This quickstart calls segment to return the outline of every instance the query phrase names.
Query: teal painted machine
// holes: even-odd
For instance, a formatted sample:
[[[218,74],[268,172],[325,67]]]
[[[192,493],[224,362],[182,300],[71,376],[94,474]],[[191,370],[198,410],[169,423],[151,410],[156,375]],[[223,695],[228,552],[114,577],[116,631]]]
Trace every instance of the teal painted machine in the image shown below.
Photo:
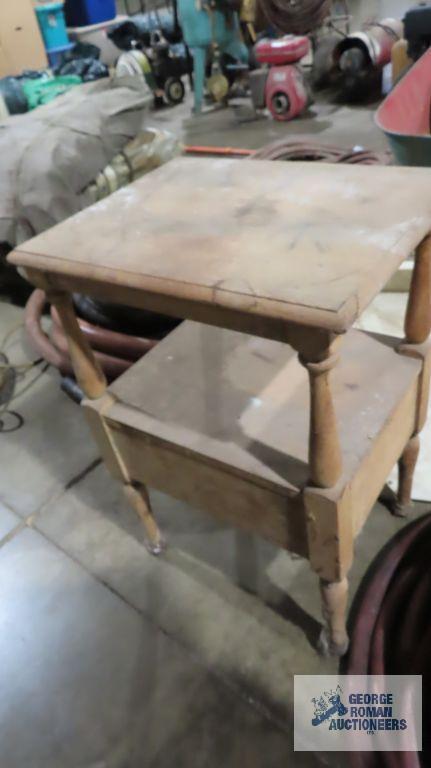
[[[228,54],[238,61],[244,64],[248,64],[248,50],[241,38],[238,16],[235,11],[226,8],[226,4],[200,2],[200,0],[178,0],[178,15],[184,39],[193,57],[194,69],[194,112],[200,112],[202,108],[207,58],[211,49],[216,49],[219,54]]]

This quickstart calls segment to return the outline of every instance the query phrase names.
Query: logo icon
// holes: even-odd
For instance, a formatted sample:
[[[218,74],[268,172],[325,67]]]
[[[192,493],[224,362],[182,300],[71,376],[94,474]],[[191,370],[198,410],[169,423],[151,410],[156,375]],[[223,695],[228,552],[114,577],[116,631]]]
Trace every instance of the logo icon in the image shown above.
[[[329,720],[336,715],[339,717],[343,717],[348,713],[348,709],[343,703],[341,699],[343,692],[341,687],[339,684],[334,691],[331,690],[327,692],[326,691],[318,698],[313,698],[312,702],[314,706],[314,716],[311,722],[312,726],[317,727]]]

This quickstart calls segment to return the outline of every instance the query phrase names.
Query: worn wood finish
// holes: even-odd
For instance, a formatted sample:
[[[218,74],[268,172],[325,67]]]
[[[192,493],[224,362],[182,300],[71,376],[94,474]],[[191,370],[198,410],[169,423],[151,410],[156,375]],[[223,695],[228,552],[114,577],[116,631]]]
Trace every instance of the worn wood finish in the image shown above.
[[[348,574],[353,558],[353,542],[388,476],[415,427],[417,398],[422,372],[422,360],[395,354],[397,341],[352,330],[343,340],[336,365],[331,370],[335,418],[339,425],[339,441],[344,460],[341,477],[333,487],[324,489],[307,485],[309,479],[307,427],[310,402],[306,370],[293,350],[285,345],[189,322],[180,326],[155,349],[111,386],[112,403],[104,412],[107,425],[132,479],[166,492],[243,529],[254,532],[281,546],[307,557],[322,581],[322,603],[326,624],[326,648],[337,656],[346,649],[345,612]],[[96,410],[99,402],[87,403],[87,409]]]
[[[165,543],[156,522],[152,512],[148,491],[144,485],[124,484],[124,490],[125,496],[143,523],[148,537],[148,548],[153,555],[159,555],[165,547]]]
[[[414,473],[420,450],[420,437],[416,434],[408,442],[398,462],[399,480],[399,485],[397,499],[394,505],[393,510],[394,515],[400,517],[407,517],[412,509],[412,492]]]
[[[292,349],[283,344],[264,340],[187,321],[176,329],[159,345],[109,387],[116,401],[105,417],[132,427],[203,461],[224,467],[226,471],[285,495],[293,495],[309,484],[308,441],[310,398],[307,372]],[[394,341],[358,331],[351,331],[340,346],[338,363],[332,371],[332,391],[343,459],[343,483],[351,482],[381,431],[386,428],[407,390],[417,389],[421,368],[420,361],[394,354]],[[404,437],[393,463],[397,460],[412,431]]]
[[[149,293],[156,297],[212,306],[220,326],[225,327],[224,311],[323,328],[338,332],[347,330],[431,227],[430,191],[427,168],[371,167],[261,161],[257,170],[255,163],[237,160],[179,158],[20,246],[9,258],[11,263],[65,276],[85,278]]]
[[[115,435],[116,444],[127,464],[130,474],[136,482],[142,482],[150,487],[164,492],[197,509],[205,511],[221,521],[257,535],[281,547],[306,557],[308,552],[306,530],[301,495],[287,496],[228,472],[227,468],[206,462],[203,457],[179,451],[172,445],[168,445],[150,435],[117,421],[109,421],[109,425]]]
[[[339,358],[332,347],[323,351],[320,361],[309,361],[302,355],[299,359],[307,369],[309,374],[310,388],[310,416],[308,461],[310,473],[310,481],[312,485],[322,488],[330,488],[336,484],[342,474],[342,459],[336,417],[330,385],[330,372],[337,362]]]
[[[418,345],[402,343],[397,348],[398,353],[421,362],[422,369],[418,394],[416,412],[416,420],[414,434],[419,434],[425,425],[427,417],[428,411],[430,392],[431,366],[431,343],[429,340],[423,344]]]
[[[417,398],[415,428],[398,462],[399,484],[397,499],[393,507],[393,514],[400,517],[407,517],[411,508],[411,497],[415,468],[417,464],[420,448],[420,441],[419,434],[425,424],[429,404],[431,361],[431,352],[429,340],[431,329],[431,236],[428,235],[417,248],[405,319],[405,341],[397,348],[400,354],[422,361],[422,369]]]
[[[74,292],[92,296],[114,303],[118,303],[141,309],[163,313],[175,317],[181,317],[220,327],[221,314],[218,307],[204,302],[191,302],[173,295],[165,296],[152,293],[148,291],[118,284],[114,282],[108,284],[101,280],[83,278],[78,275],[63,275],[59,273],[42,272],[26,269],[26,273],[30,282],[46,291],[50,289],[65,292]],[[300,312],[297,322],[288,322],[279,318],[273,318],[262,313],[245,313],[232,307],[223,309],[223,327],[255,336],[281,341],[290,345],[298,351],[300,350],[312,355],[331,343],[334,334],[325,328],[309,327],[300,324]]]
[[[421,344],[427,340],[431,331],[431,237],[427,237],[417,249],[409,296],[409,300],[406,314],[405,325],[405,334],[407,343],[416,345]]]
[[[355,537],[359,534],[381,492],[384,484],[391,470],[397,462],[411,434],[415,416],[415,406],[417,395],[417,380],[411,384],[406,394],[392,411],[389,417],[365,448],[359,464],[352,475],[332,489],[305,488],[303,496],[307,522],[308,556],[311,566],[319,576],[329,582],[342,580],[348,573],[353,562],[354,551],[353,546]]]
[[[95,358],[90,346],[80,329],[75,314],[71,298],[69,294],[49,291],[46,299],[56,306],[67,339],[70,356],[76,378],[86,396],[93,399],[99,397],[105,392],[107,384],[103,373]]]
[[[106,465],[111,473],[122,485],[125,496],[143,523],[147,538],[147,547],[152,554],[157,555],[161,553],[164,547],[164,540],[153,514],[147,489],[143,483],[134,483],[131,476],[127,457],[123,455],[116,442],[115,433],[109,426],[105,415],[115,404],[115,398],[109,390],[104,396],[96,401],[83,401],[84,411],[90,428]],[[89,402],[95,403],[95,408],[86,407]]]
[[[327,582],[324,580],[320,580],[320,587],[322,602],[322,611],[326,625],[324,630],[320,639],[320,645],[322,653],[341,657],[345,654],[348,648],[349,642],[346,626],[346,616],[348,597],[348,582],[346,578],[339,582]]]
[[[339,360],[332,372],[332,387],[343,462],[343,474],[336,486],[328,490],[307,486],[310,474],[308,464],[308,415],[310,404],[307,373],[294,351],[285,345],[188,322],[176,329],[166,340],[110,386],[112,404],[104,413],[109,429],[133,479],[155,487],[248,530],[252,530],[285,548],[307,555],[315,571],[329,582],[344,579],[352,563],[354,536],[359,532],[389,473],[414,430],[416,402],[422,367],[421,360],[399,356],[393,352],[397,341],[356,331],[349,332],[340,348]],[[100,404],[87,404],[91,411]]]
[[[156,549],[161,539],[150,508],[146,485],[151,485],[308,558],[320,578],[327,650],[341,655],[347,647],[345,623],[349,573],[355,540],[393,465],[401,458],[400,504],[408,502],[418,442],[416,437],[426,420],[431,362],[427,340],[430,329],[431,194],[427,169],[339,166],[276,162],[255,164],[241,161],[182,158],[171,163],[17,248],[8,261],[26,268],[30,281],[53,294],[68,336],[75,371],[89,398],[84,406],[105,460],[143,521]],[[81,335],[69,300],[63,295],[74,290],[130,305],[204,322],[183,325],[104,393],[105,383]],[[349,330],[357,318],[419,242],[402,344]],[[346,334],[336,366],[334,353],[339,335]]]

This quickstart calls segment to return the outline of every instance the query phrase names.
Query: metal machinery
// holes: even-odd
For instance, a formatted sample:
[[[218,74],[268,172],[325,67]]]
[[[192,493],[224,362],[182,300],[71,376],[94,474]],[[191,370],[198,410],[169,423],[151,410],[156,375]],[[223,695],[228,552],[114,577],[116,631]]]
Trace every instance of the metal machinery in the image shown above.
[[[262,39],[255,45],[255,56],[259,64],[263,66],[250,74],[250,81],[253,103],[256,109],[266,107],[275,120],[282,121],[290,120],[299,115],[306,107],[308,100],[308,96],[303,73],[298,65],[301,59],[308,54],[310,47],[309,39],[304,36],[288,35],[278,39]]]
[[[398,42],[394,47],[392,55],[393,84],[395,85],[410,67],[424,55],[431,45],[431,6],[427,3],[422,3],[407,10],[404,19],[404,39]]]
[[[229,56],[234,60],[245,65],[248,63],[248,49],[241,39],[238,14],[234,5],[220,0],[178,0],[178,15],[185,42],[189,48],[193,58],[194,66],[194,111],[198,113],[202,110],[206,65],[211,52],[215,63],[215,71],[212,77],[211,88],[215,96],[219,100],[227,95],[228,85],[227,78],[220,72],[220,60],[223,55]]]
[[[404,35],[408,45],[408,57],[414,61],[418,60],[426,51],[431,46],[431,5],[422,3],[406,11],[404,19]]]
[[[190,75],[192,69],[190,56],[181,41],[181,32],[175,15],[166,11],[164,14],[160,13],[153,18],[150,14],[143,14],[130,21],[123,22],[109,32],[108,36],[120,50],[126,51],[120,57],[117,63],[117,72],[125,74],[139,73],[144,75],[148,85],[155,95],[156,103],[161,104],[163,95],[169,104],[178,104],[184,99],[185,89],[182,79],[184,75]]]
[[[390,17],[379,22],[375,22],[369,25],[361,31],[355,32],[344,37],[335,47],[333,55],[333,60],[343,80],[343,87],[346,94],[362,96],[364,92],[370,91],[373,79],[379,80],[384,66],[391,62],[392,49],[397,42],[403,38],[404,28],[402,21]]]

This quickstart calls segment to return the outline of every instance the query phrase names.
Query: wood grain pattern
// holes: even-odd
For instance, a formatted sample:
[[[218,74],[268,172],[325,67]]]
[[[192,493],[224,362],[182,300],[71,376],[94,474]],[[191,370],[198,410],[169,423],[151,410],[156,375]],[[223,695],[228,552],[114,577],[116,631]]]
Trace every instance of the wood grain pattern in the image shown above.
[[[330,383],[330,373],[339,360],[334,345],[323,351],[318,361],[311,361],[300,355],[300,361],[308,370],[310,386],[310,415],[309,438],[309,452],[310,484],[319,488],[331,488],[337,483],[342,473],[342,458],[336,417]]]
[[[197,456],[202,460],[227,467],[229,471],[275,491],[292,496],[309,482],[308,443],[310,400],[307,372],[299,362],[296,353],[286,345],[186,321],[109,388],[117,403],[106,413],[109,418],[136,428],[174,446],[179,451]],[[352,330],[341,345],[339,361],[332,372],[332,392],[343,459],[343,481],[350,479],[368,454],[371,445],[405,396],[406,390],[417,387],[422,362],[394,354],[393,342]],[[400,447],[401,452],[408,437],[408,433]]]
[[[329,582],[338,581],[347,575],[353,562],[355,537],[359,534],[377,499],[391,470],[397,462],[414,428],[418,383],[416,378],[380,426],[380,431],[364,444],[360,463],[347,478],[344,471],[342,480],[333,489],[319,489],[311,486],[304,489],[304,503],[307,521],[308,555],[312,567],[319,576]]]
[[[406,356],[421,362],[422,368],[419,383],[416,411],[416,420],[414,433],[419,434],[425,425],[427,419],[430,393],[431,365],[431,342],[429,339],[422,344],[408,344],[404,342],[397,347],[397,352],[402,355]]]
[[[431,195],[428,169],[290,164],[183,158],[176,160],[28,242],[9,255],[9,262],[26,268],[30,281],[51,293],[64,325],[76,374],[89,399],[83,404],[108,467],[122,481],[126,496],[143,521],[154,549],[160,552],[161,538],[149,504],[148,484],[308,558],[320,578],[328,651],[341,656],[348,644],[345,625],[348,585],[346,577],[353,559],[353,543],[394,462],[401,456],[400,503],[409,498],[418,442],[415,436],[424,423],[428,401],[431,358],[427,341],[431,325]],[[105,392],[106,384],[77,325],[68,293],[75,290],[126,304],[207,323],[185,323]],[[419,242],[406,319],[405,343],[348,330],[352,324]],[[335,368],[333,351],[341,334],[347,334]]]
[[[20,246],[9,258],[11,263],[45,270],[49,273],[76,276],[146,291],[153,295],[206,304],[217,309],[221,326],[224,309],[329,329],[340,333],[348,329],[401,263],[431,229],[431,196],[427,169],[345,166],[304,163],[262,162],[256,164],[240,160],[179,158]]]
[[[132,479],[126,458],[121,451],[116,443],[114,430],[110,428],[105,415],[115,403],[115,397],[108,390],[105,395],[96,401],[92,400],[83,401],[84,412],[88,423],[106,465],[113,476],[121,482],[125,496],[143,523],[147,537],[147,547],[151,554],[159,555],[164,547],[164,540],[153,514],[147,488],[142,482],[136,484]],[[85,407],[91,402],[95,404],[95,408]]]
[[[307,557],[307,543],[302,500],[300,494],[288,497],[229,472],[227,466],[209,464],[197,456],[175,450],[172,445],[168,445],[127,425],[109,420],[109,427],[115,435],[115,441],[133,479],[170,495],[224,522],[256,534],[285,549]]]
[[[46,294],[48,301],[55,305],[66,335],[70,356],[77,381],[88,398],[98,398],[105,392],[107,385],[105,377],[99,365],[87,340],[80,330],[75,314],[71,298],[69,294],[50,291]]]
[[[399,485],[397,499],[394,509],[394,515],[401,517],[407,517],[412,507],[412,500],[411,496],[412,492],[414,473],[420,450],[420,437],[416,434],[408,442],[398,462],[399,478]]]
[[[146,486],[141,483],[137,484],[125,484],[123,488],[126,498],[144,525],[148,539],[148,548],[153,555],[159,555],[165,547],[165,543],[155,519],[152,510],[149,495]]]
[[[405,330],[406,342],[410,344],[421,344],[427,340],[431,331],[431,237],[427,237],[417,249],[409,296],[409,300],[406,313],[405,326]]]
[[[326,631],[321,639],[324,651],[328,651],[330,655],[338,656],[342,657],[346,653],[349,643],[346,627],[346,616],[348,597],[348,582],[346,578],[339,582],[327,582],[323,580],[320,581],[320,586],[322,602],[322,610],[326,625]]]

